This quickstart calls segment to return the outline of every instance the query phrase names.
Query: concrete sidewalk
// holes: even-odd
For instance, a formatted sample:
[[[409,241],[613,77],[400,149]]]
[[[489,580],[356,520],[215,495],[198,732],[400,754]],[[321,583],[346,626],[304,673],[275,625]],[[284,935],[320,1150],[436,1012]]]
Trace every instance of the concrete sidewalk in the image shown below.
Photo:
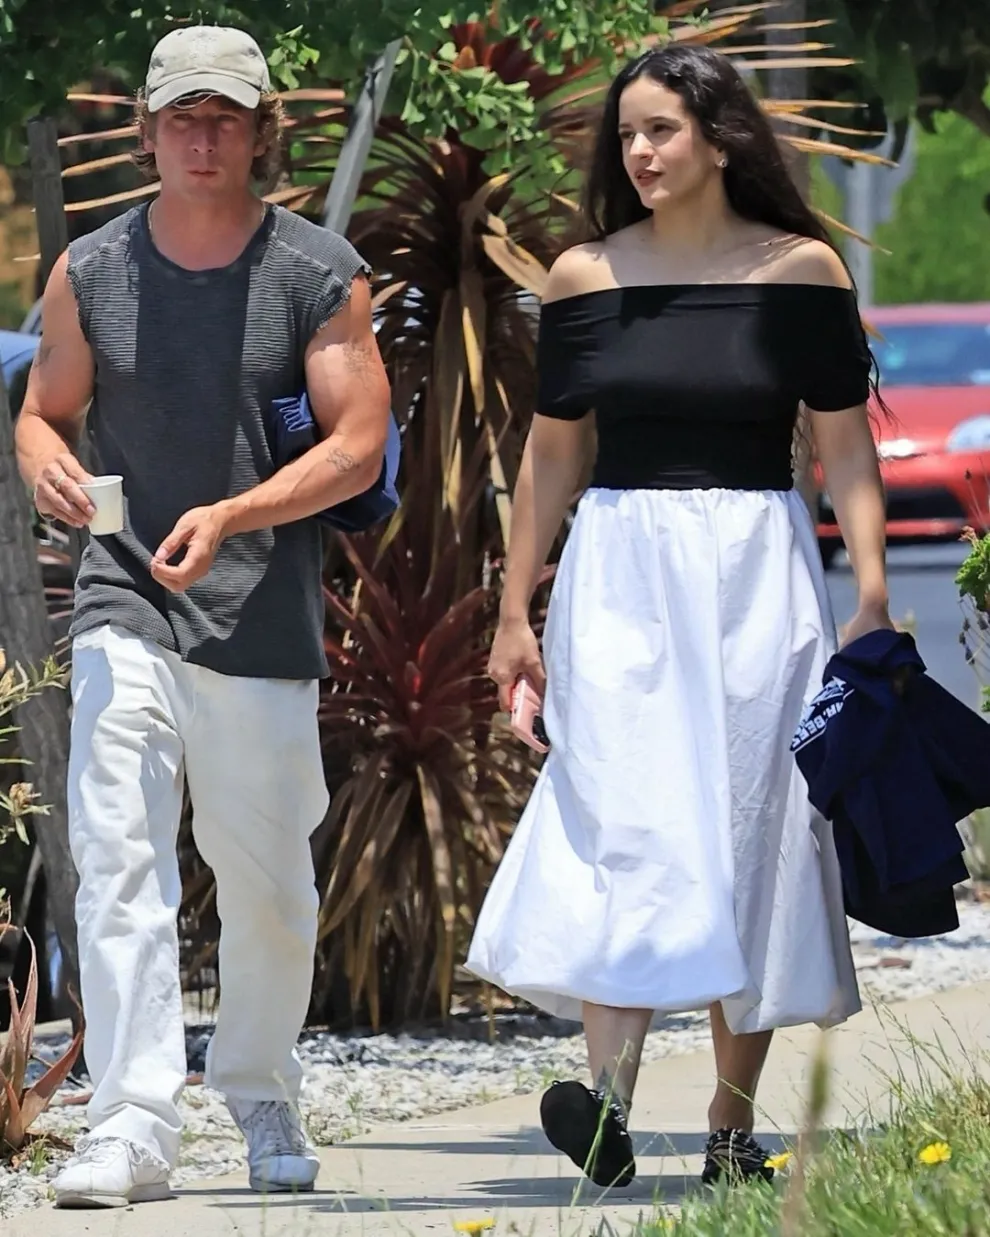
[[[671,1206],[696,1189],[715,1067],[710,1051],[670,1058],[643,1068],[634,1110],[634,1131],[640,1175],[630,1188],[604,1197],[548,1146],[538,1124],[536,1096],[519,1097],[400,1126],[384,1127],[340,1146],[325,1149],[317,1192],[306,1196],[261,1198],[247,1190],[246,1173],[180,1188],[173,1200],[112,1212],[60,1212],[45,1208],[15,1217],[3,1230],[12,1237],[76,1237],[80,1233],[132,1237],[305,1237],[309,1234],[406,1233],[417,1235],[451,1232],[453,1221],[494,1219],[496,1234],[511,1230],[536,1237],[566,1237],[591,1230],[605,1219],[618,1231],[661,1206]],[[968,1061],[990,1070],[982,1057],[990,1047],[990,982],[862,1014],[828,1035],[832,1080],[829,1124],[841,1125],[871,1113],[883,1116],[891,1076],[938,1078],[944,1067],[966,1070]],[[800,1126],[806,1070],[820,1040],[817,1030],[805,1027],[777,1035],[760,1092],[764,1141],[774,1151]],[[929,1048],[930,1055],[912,1050],[911,1037]]]

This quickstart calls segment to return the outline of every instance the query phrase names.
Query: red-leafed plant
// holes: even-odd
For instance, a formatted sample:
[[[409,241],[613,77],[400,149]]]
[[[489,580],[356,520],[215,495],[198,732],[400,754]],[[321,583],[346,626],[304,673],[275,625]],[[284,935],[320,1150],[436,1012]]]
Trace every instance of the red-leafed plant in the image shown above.
[[[498,707],[496,690],[486,675],[487,650],[496,619],[497,597],[483,568],[484,550],[475,538],[484,490],[477,458],[465,467],[479,478],[455,515],[448,505],[435,527],[431,472],[409,437],[407,506],[382,539],[367,536],[341,541],[355,584],[326,590],[328,617],[326,649],[332,670],[319,710],[330,779],[336,786],[330,816],[317,838],[317,869],[325,876],[320,921],[320,969],[313,999],[320,1009],[343,974],[353,1003],[374,1026],[443,1015],[448,1011],[456,962],[462,955],[485,888],[532,783],[533,762],[527,750],[493,724]]]

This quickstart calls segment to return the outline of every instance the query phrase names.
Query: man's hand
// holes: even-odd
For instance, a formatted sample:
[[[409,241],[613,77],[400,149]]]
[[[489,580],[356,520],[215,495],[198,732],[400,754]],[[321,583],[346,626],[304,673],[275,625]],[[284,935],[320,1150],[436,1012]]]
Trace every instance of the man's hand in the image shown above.
[[[151,575],[159,583],[174,593],[183,592],[206,575],[212,565],[220,545],[227,535],[224,513],[219,506],[206,506],[192,509],[183,515],[155,553],[151,563]],[[168,561],[184,548],[186,552],[178,564],[170,565]]]
[[[95,512],[94,505],[80,488],[80,483],[91,481],[92,477],[71,453],[65,452],[56,456],[42,467],[37,476],[34,492],[34,503],[40,514],[51,519],[56,519],[74,528],[83,528],[89,524]]]

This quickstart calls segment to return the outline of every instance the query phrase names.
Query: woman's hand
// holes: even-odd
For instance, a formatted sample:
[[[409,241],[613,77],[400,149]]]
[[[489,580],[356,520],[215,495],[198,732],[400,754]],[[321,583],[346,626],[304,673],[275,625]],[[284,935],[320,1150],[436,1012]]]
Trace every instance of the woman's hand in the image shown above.
[[[500,622],[493,642],[488,669],[489,677],[498,685],[500,706],[506,712],[510,711],[512,690],[518,678],[525,676],[542,700],[545,691],[546,677],[538,641],[529,622],[525,620],[504,620]]]
[[[881,603],[861,603],[856,613],[843,630],[840,647],[844,647],[853,641],[875,630],[896,630],[894,624],[890,618],[887,606]]]

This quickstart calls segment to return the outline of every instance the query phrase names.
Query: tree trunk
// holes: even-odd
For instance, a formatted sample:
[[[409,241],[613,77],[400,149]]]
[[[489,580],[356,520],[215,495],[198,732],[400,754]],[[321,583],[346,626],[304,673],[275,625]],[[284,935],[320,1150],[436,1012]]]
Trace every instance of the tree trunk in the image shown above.
[[[48,689],[18,710],[18,748],[26,762],[25,779],[31,781],[50,814],[37,818],[35,833],[44,868],[49,907],[62,950],[65,988],[79,997],[78,960],[75,920],[76,871],[69,852],[66,789],[69,736],[69,708],[67,692]],[[5,647],[9,663],[37,667],[53,654],[53,641],[45,602],[41,570],[33,531],[31,502],[16,467],[11,417],[6,391],[0,376],[0,641]],[[75,1024],[80,1016],[74,1008],[70,1012]]]

